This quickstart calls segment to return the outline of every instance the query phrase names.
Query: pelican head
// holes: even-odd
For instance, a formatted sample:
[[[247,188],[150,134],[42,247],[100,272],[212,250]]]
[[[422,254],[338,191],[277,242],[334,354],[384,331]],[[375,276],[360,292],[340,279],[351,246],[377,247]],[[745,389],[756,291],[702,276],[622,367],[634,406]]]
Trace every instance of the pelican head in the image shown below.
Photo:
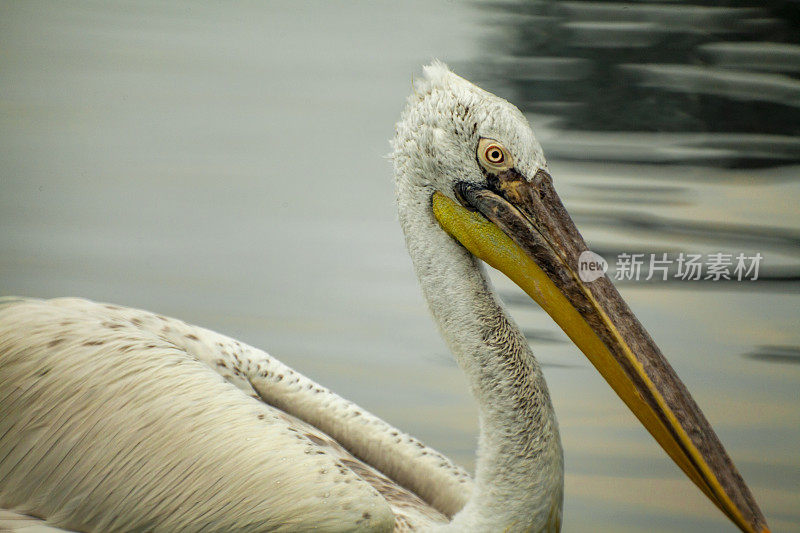
[[[488,168],[480,163],[493,163],[480,159],[486,154],[478,154],[477,147],[482,139],[497,140],[514,159],[504,163],[521,173],[533,176],[539,169],[546,169],[546,163],[542,149],[522,113],[510,103],[478,87],[453,73],[443,63],[435,62],[424,68],[425,78],[417,82],[401,120],[397,123],[393,157],[397,170],[398,186],[407,185],[432,188],[455,200],[455,186],[459,183],[481,186],[487,186]]]
[[[578,256],[588,248],[557,195],[541,148],[522,113],[508,102],[481,89],[436,62],[425,68],[425,79],[417,83],[396,130],[393,157],[401,222],[429,305],[460,365],[466,370],[478,400],[503,387],[497,384],[507,372],[519,373],[521,368],[535,376],[539,368],[526,355],[529,349],[509,327],[489,342],[477,323],[491,315],[491,304],[460,296],[468,292],[447,291],[448,284],[472,284],[473,293],[487,292],[488,281],[458,265],[471,261],[480,270],[478,258],[501,271],[524,290],[559,324],[677,465],[743,532],[768,532],[766,522],[750,492],[711,427],[677,375],[606,276],[586,283],[578,275]],[[540,433],[530,445],[551,451],[550,463],[561,461],[555,420],[533,409],[538,422],[532,430]],[[518,355],[521,363],[489,365],[490,358],[474,361],[489,349],[509,360]],[[536,484],[550,483],[549,493],[558,489],[551,484],[564,482],[557,465],[551,474],[535,480]],[[491,412],[488,400],[481,416],[482,429],[504,413]],[[461,263],[440,265],[448,259],[436,250],[452,245],[448,256],[462,254]],[[549,398],[542,384],[542,394],[528,401],[549,406]],[[490,451],[479,454],[477,485],[481,485],[481,461]],[[550,500],[541,512],[552,515],[554,503]],[[491,447],[492,436],[482,436],[481,445]],[[491,401],[500,402],[515,392],[507,392]],[[552,516],[540,522],[553,528]],[[526,386],[508,381],[508,388]],[[503,483],[499,474],[494,483]]]

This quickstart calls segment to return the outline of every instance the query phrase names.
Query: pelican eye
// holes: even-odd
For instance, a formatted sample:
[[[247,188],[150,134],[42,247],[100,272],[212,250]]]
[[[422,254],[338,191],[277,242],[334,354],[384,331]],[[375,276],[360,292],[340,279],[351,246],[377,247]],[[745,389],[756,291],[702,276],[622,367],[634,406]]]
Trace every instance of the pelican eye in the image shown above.
[[[487,171],[494,172],[505,170],[512,167],[512,158],[506,149],[498,142],[492,139],[483,138],[479,140],[478,151],[478,158],[479,162]]]
[[[485,159],[489,162],[495,164],[501,164],[504,160],[504,155],[502,151],[499,146],[495,145],[490,145],[485,152]]]

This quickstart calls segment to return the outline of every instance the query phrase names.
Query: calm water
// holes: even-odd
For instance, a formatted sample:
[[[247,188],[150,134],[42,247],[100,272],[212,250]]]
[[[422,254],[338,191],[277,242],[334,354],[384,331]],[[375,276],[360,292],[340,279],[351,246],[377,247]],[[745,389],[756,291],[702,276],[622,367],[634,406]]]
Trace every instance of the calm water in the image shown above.
[[[396,220],[387,142],[419,66],[434,57],[466,66],[482,53],[485,13],[462,4],[421,2],[238,4],[159,3],[1,3],[0,13],[0,293],[42,296],[76,295],[150,309],[224,332],[260,347],[472,468],[476,435],[475,406],[424,306]],[[797,274],[800,261],[800,167],[736,170],[696,166],[608,164],[552,160],[557,188],[593,248],[609,257],[618,252],[762,252],[765,281],[736,283],[626,283],[620,289],[695,395],[755,493],[774,531],[800,531],[800,317]],[[565,336],[509,282],[496,275],[496,284],[543,362],[560,421],[567,458],[565,531],[732,531],[732,527],[667,458]],[[543,144],[558,153],[559,131],[533,117]]]

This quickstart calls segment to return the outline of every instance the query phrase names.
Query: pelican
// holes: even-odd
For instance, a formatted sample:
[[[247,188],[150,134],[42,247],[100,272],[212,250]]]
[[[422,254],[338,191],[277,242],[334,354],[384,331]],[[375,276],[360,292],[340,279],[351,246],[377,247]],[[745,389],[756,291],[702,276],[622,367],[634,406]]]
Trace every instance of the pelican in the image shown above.
[[[484,264],[502,271],[544,309],[582,351],[670,457],[700,489],[742,532],[768,532],[766,521],[752,495],[692,397],[606,276],[586,283],[577,275],[578,256],[588,248],[556,194],[542,150],[524,116],[513,105],[458,76],[436,61],[425,68],[396,127],[392,153],[399,218],[424,297],[479,406],[480,433],[475,474],[471,476],[440,453],[288,367],[265,352],[209,330],[145,311],[77,299],[4,299],[0,313],[0,528],[43,531],[436,531],[475,532],[560,531],[565,467],[557,422],[542,371],[524,337],[493,291]]]

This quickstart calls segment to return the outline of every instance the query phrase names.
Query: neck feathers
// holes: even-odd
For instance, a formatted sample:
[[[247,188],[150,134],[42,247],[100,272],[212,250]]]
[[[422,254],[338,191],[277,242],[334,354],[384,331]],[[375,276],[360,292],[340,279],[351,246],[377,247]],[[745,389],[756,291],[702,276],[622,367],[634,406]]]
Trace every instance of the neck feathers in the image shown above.
[[[466,375],[480,410],[480,431],[475,489],[464,509],[454,517],[451,527],[502,531],[504,526],[516,530],[557,530],[560,521],[563,486],[563,459],[556,420],[542,372],[524,337],[497,299],[481,263],[458,243],[443,231],[433,216],[431,206],[432,188],[411,185],[398,179],[398,202],[400,217],[408,248],[426,300],[445,340]]]

